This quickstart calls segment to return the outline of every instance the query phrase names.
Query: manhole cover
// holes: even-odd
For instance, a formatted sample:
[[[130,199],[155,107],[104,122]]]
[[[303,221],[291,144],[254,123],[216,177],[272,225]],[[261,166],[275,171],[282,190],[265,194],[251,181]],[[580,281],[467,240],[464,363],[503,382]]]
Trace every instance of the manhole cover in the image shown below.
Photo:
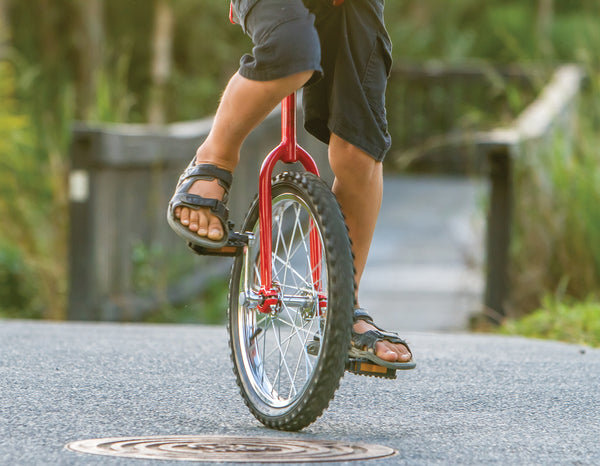
[[[220,436],[164,436],[158,437],[119,438],[93,439],[77,441],[67,444],[67,448],[76,452],[133,458],[190,461],[246,463],[286,463],[365,460],[385,457],[394,455],[396,451],[388,447],[377,445],[357,444],[318,440],[303,440],[279,438],[263,438]]]

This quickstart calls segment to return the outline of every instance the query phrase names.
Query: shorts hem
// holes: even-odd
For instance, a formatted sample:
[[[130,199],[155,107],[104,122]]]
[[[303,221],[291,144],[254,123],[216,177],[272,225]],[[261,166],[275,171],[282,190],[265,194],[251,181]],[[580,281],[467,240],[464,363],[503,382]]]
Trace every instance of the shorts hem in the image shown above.
[[[360,140],[356,137],[359,133],[355,130],[351,130],[343,125],[338,123],[334,124],[328,124],[328,127],[331,133],[335,134],[342,139],[351,144],[357,147],[363,151],[376,161],[382,163],[389,149],[389,145],[383,148],[379,145],[370,143],[363,140]]]
[[[309,71],[314,71],[313,75],[309,80],[310,84],[314,82],[321,77],[322,77],[323,71],[320,65],[316,66],[313,64],[297,64],[293,66],[286,65],[282,66],[271,67],[258,70],[243,66],[239,68],[239,74],[245,78],[256,81],[270,81],[287,77],[300,72]]]

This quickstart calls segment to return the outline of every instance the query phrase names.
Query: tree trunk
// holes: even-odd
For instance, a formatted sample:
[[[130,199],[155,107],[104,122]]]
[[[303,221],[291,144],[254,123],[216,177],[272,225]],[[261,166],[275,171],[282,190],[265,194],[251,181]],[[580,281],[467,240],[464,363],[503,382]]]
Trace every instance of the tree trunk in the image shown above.
[[[167,119],[166,101],[167,97],[167,88],[172,69],[172,51],[174,20],[174,15],[171,3],[167,0],[157,0],[155,8],[155,16],[153,46],[152,77],[152,85],[150,101],[148,113],[148,121],[153,124],[164,124]]]
[[[8,0],[0,0],[0,60],[2,60],[6,55],[10,37],[9,36],[8,6]]]
[[[81,119],[87,119],[95,104],[99,74],[103,63],[104,24],[103,17],[103,0],[82,0],[77,3],[80,19],[80,34],[81,40],[77,55],[79,63],[77,71],[77,81],[76,85],[77,93],[77,117]]]
[[[554,14],[554,0],[539,0],[538,5],[537,18],[538,46],[543,58],[551,58],[553,54],[553,49],[551,33],[552,33],[552,26]]]

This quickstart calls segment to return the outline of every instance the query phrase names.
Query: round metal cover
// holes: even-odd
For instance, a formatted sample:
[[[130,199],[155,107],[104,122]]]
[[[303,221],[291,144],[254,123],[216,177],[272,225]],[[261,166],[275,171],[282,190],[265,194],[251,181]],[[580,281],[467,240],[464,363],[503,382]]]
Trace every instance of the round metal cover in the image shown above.
[[[365,460],[386,457],[396,454],[396,450],[384,446],[319,440],[305,440],[281,438],[237,437],[229,436],[155,436],[151,437],[94,439],[75,441],[65,446],[75,452],[133,458],[188,461],[246,463],[298,463]]]

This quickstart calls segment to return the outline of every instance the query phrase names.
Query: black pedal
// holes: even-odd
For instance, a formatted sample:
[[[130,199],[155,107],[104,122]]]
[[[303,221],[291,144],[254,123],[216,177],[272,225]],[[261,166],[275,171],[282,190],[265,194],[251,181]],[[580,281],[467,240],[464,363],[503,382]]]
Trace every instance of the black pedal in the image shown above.
[[[367,359],[363,359],[349,358],[346,363],[346,371],[358,375],[362,375],[382,378],[391,379],[396,379],[396,370],[375,364]]]
[[[188,241],[188,247],[195,253],[199,255],[208,256],[234,257],[240,254],[248,243],[248,235],[241,233],[230,231],[228,241],[226,245],[218,249],[212,248],[208,248],[196,245]]]

